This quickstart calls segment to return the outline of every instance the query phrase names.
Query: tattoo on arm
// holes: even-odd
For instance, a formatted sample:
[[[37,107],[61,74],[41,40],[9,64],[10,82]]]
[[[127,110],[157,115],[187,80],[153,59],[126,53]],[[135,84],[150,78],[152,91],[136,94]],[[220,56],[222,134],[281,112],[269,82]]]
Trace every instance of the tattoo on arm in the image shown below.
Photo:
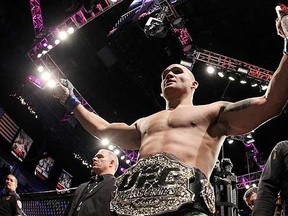
[[[231,112],[240,111],[248,108],[249,106],[250,108],[251,103],[250,99],[246,99],[248,100],[245,100],[241,102],[239,102],[235,104],[228,106],[226,110],[227,112]]]

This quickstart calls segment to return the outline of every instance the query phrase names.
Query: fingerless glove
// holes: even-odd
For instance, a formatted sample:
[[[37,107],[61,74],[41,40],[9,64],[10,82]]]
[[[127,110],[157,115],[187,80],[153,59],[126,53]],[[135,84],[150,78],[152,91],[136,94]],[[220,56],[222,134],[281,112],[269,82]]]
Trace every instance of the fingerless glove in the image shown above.
[[[79,104],[81,104],[81,103],[78,98],[74,95],[71,96],[70,94],[66,101],[64,105],[67,110],[71,112],[72,112],[75,107]]]

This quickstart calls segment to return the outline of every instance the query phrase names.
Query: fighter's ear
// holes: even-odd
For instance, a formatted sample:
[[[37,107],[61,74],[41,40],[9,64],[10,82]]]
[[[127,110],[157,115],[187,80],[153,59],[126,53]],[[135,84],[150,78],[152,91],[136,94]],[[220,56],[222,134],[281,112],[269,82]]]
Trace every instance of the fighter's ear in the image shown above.
[[[199,84],[198,83],[198,82],[194,80],[191,84],[191,88],[197,89]]]

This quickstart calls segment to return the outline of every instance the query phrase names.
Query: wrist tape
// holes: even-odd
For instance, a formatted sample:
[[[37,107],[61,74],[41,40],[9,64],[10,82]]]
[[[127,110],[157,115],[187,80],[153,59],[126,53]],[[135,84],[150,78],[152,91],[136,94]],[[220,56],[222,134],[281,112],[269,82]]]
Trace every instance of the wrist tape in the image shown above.
[[[64,105],[68,111],[72,112],[75,107],[79,104],[81,104],[81,103],[78,98],[74,95],[73,96],[69,96],[67,100]]]

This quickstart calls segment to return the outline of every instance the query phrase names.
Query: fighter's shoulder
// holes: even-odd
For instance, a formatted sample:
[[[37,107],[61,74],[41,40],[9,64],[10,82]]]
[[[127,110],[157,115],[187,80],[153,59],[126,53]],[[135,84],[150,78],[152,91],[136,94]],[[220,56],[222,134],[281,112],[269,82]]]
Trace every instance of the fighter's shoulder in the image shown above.
[[[232,104],[232,102],[222,101],[216,101],[218,102],[214,102],[208,105],[215,107],[222,108],[220,107],[225,107],[231,104]]]
[[[152,118],[158,117],[159,115],[163,115],[164,113],[164,116],[166,112],[167,114],[167,110],[163,110],[159,111],[147,116],[145,116],[137,120],[137,122],[143,121],[141,122],[146,121]]]
[[[209,104],[196,106],[199,108],[203,110],[205,110],[209,111],[213,113],[214,112],[218,114],[220,111],[225,109],[228,105],[233,104],[230,102],[222,101],[219,101],[215,102]]]
[[[134,122],[131,126],[137,128],[135,129],[139,129],[140,125],[146,124],[144,123],[148,121],[146,120],[150,117],[148,116],[140,118]]]
[[[149,124],[149,122],[151,122],[153,120],[158,119],[162,117],[164,116],[162,115],[167,115],[167,110],[164,110],[157,112],[153,114],[143,117],[134,122],[135,123],[131,124],[136,126],[137,129],[139,127],[137,126]]]

